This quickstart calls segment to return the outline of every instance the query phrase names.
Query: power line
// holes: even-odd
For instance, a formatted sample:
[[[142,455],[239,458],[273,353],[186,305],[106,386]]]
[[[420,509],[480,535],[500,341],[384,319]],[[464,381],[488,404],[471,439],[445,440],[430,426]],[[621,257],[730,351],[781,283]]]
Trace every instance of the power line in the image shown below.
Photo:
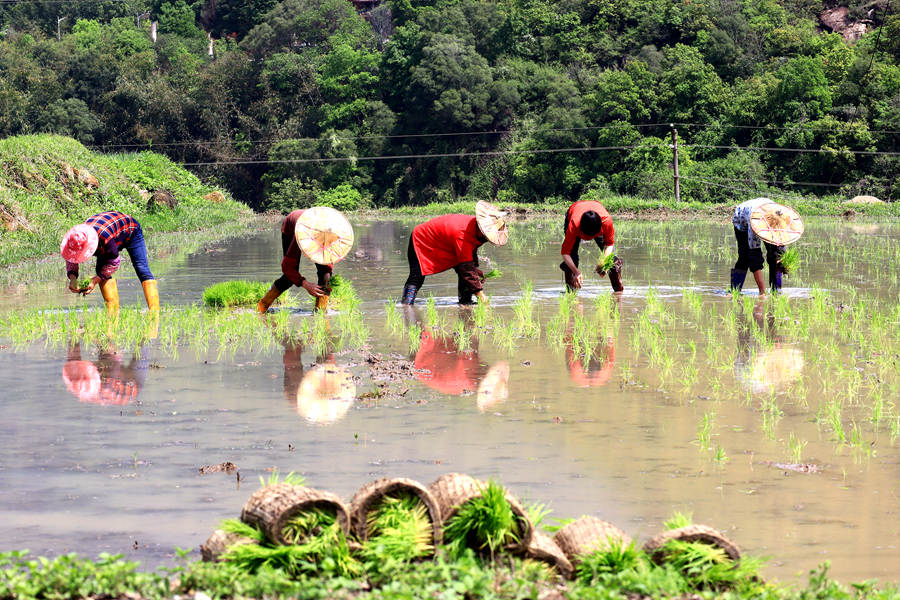
[[[414,159],[427,158],[465,158],[483,156],[517,155],[563,153],[568,152],[582,152],[635,149],[639,146],[611,146],[597,147],[520,150],[476,151],[472,152],[438,153],[347,157],[299,159],[265,160],[230,161],[188,162],[179,164],[184,167],[199,166],[224,166],[247,165],[276,164],[295,164],[366,161]]]
[[[900,152],[886,151],[869,151],[840,149],[842,150],[832,149],[786,148],[742,146],[716,145],[685,144],[680,147],[715,149],[722,149],[740,151],[781,152],[803,153],[824,154],[842,154],[865,155],[888,156],[900,156]]]
[[[851,130],[820,127],[811,127],[803,125],[788,126],[766,125],[752,126],[754,125],[743,125],[724,123],[673,123],[674,125],[688,127],[695,127],[708,129],[712,128],[733,129],[767,130],[778,131],[812,131],[838,133],[847,133]],[[879,130],[866,128],[866,132],[880,134],[900,134],[900,130]]]
[[[746,183],[791,186],[806,186],[829,187],[842,187],[846,184],[812,182],[796,182],[780,180],[762,180],[735,178],[730,178],[710,176],[703,176],[716,181]]]

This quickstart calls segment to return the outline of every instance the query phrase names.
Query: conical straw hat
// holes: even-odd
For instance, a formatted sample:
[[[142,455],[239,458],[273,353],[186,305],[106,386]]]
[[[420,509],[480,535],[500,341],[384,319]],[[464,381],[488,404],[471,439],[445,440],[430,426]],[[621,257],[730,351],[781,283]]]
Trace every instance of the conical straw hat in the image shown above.
[[[508,228],[505,219],[506,213],[498,209],[493,205],[485,201],[479,201],[476,205],[475,212],[477,224],[487,239],[492,243],[498,246],[502,246],[506,244],[508,240]]]
[[[768,202],[757,207],[750,214],[750,226],[756,235],[766,242],[780,246],[784,246],[797,241],[801,236],[804,230],[804,225],[798,213],[792,208],[772,202]]]
[[[315,263],[325,265],[331,265],[343,259],[349,252],[353,244],[354,236],[352,227],[345,217],[338,211],[332,208],[323,206],[306,209],[297,221],[295,228],[295,238],[303,254]]]
[[[297,392],[297,412],[306,419],[314,423],[326,424],[334,422],[342,418],[353,404],[356,396],[356,388],[350,373],[345,368],[331,364],[321,364],[316,366],[304,375]]]
[[[479,384],[477,392],[477,407],[482,412],[503,401],[508,397],[508,382],[510,370],[508,363],[505,361],[501,361],[491,367],[486,375]]]

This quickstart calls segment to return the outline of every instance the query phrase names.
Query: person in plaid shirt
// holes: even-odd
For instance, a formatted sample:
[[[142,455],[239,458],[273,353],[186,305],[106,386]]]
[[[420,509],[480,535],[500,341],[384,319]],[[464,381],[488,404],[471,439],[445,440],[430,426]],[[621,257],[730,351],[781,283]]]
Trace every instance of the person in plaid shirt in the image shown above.
[[[142,285],[148,309],[159,310],[159,299],[157,282],[150,270],[141,226],[133,217],[117,211],[108,211],[91,216],[83,223],[75,226],[66,233],[61,243],[60,252],[66,262],[66,271],[69,282],[68,289],[74,293],[91,293],[98,284],[108,309],[112,312],[119,308],[117,284],[113,276],[120,264],[120,253],[123,248],[127,250],[133,266]],[[92,255],[97,257],[95,274],[85,289],[78,286],[79,264],[86,261]]]

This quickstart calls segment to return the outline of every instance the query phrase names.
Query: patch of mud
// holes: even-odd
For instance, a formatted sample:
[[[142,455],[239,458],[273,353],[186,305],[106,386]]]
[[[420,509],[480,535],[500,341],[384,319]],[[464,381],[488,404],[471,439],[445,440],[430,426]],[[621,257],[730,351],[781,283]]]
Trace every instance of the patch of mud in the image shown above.
[[[204,475],[212,473],[223,472],[229,475],[234,474],[238,469],[237,465],[229,461],[228,461],[214,465],[205,465],[200,467],[199,470],[200,474]]]
[[[787,471],[791,471],[801,473],[818,473],[822,471],[821,466],[811,463],[786,463],[767,461],[763,461],[759,464]]]
[[[360,360],[347,364],[348,368],[364,366],[368,373],[367,377],[355,377],[357,381],[367,380],[375,383],[375,389],[358,395],[359,400],[395,399],[404,398],[411,388],[409,381],[415,381],[421,370],[415,368],[413,361],[398,353],[384,354],[367,351],[353,352]]]

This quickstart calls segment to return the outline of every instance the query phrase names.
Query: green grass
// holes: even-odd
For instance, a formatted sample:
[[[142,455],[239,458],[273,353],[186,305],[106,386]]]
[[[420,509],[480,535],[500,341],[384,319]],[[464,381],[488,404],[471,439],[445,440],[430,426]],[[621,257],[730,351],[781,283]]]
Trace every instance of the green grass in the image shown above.
[[[230,222],[250,214],[249,209],[226,195],[223,202],[216,203],[202,198],[217,189],[201,182],[197,177],[162,155],[151,152],[116,154],[101,154],[90,151],[74,139],[53,135],[10,136],[0,142],[0,212],[15,216],[15,230],[4,233],[0,251],[0,266],[7,266],[25,259],[58,253],[59,241],[66,230],[93,214],[107,210],[118,210],[134,216],[141,224],[151,246],[153,233],[158,231],[199,230]],[[140,191],[151,192],[158,189],[170,190],[179,202],[175,209],[149,209]],[[82,173],[87,172],[100,183],[96,188],[90,187],[73,174],[76,169]]]
[[[253,306],[264,296],[270,287],[271,283],[265,282],[238,280],[233,280],[213,284],[204,290],[202,298],[205,306],[212,307]],[[285,293],[275,301],[283,304]]]

